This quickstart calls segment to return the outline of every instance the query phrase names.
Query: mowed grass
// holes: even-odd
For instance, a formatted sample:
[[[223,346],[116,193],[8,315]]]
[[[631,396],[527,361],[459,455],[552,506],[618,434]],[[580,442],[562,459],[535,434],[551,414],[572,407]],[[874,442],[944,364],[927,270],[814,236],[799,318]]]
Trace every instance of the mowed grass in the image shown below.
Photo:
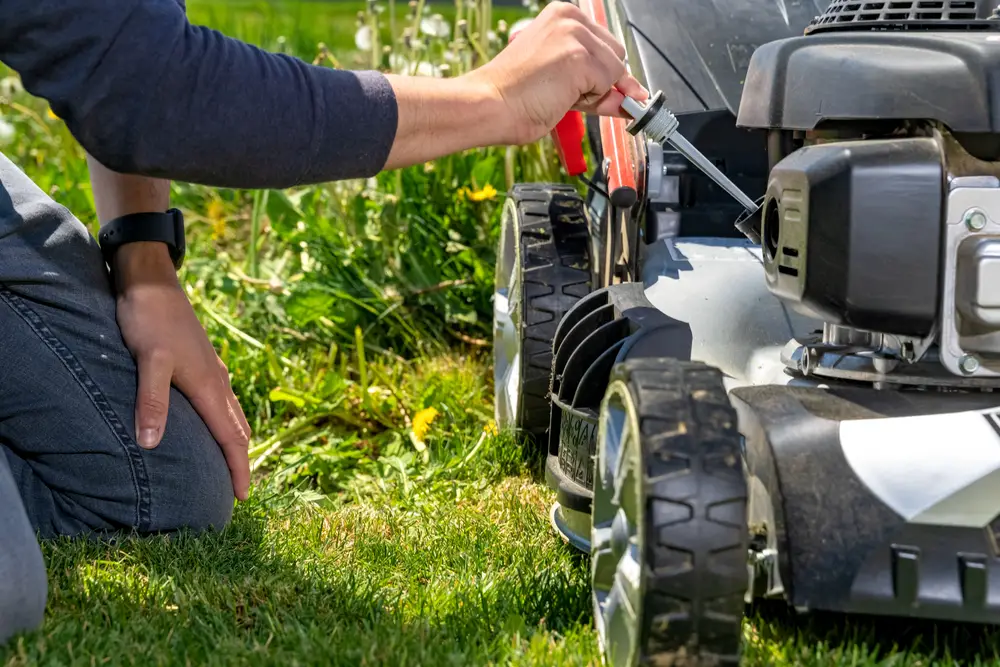
[[[490,426],[492,391],[489,342],[490,295],[499,202],[509,180],[560,180],[550,145],[525,148],[476,151],[360,182],[257,193],[175,184],[172,198],[189,219],[189,257],[181,277],[198,314],[233,375],[233,383],[256,435],[251,449],[256,481],[251,501],[238,505],[232,525],[220,533],[95,541],[50,541],[43,545],[51,578],[46,625],[0,648],[2,665],[599,665],[589,597],[588,562],[554,535],[545,513],[554,497],[541,481],[538,458]],[[754,610],[744,627],[747,665],[939,666],[1000,664],[997,640],[981,628],[823,616],[793,619],[778,609]],[[366,67],[372,58],[354,47],[358,11],[397,54],[460,66],[469,54],[468,43],[450,37],[414,46],[415,7],[400,1],[388,3],[188,0],[190,19],[267,48],[313,60],[324,43],[341,67]],[[47,116],[44,102],[0,89],[0,116],[17,130],[3,150],[46,190],[93,228],[95,222],[82,152],[58,120]],[[511,23],[524,12],[472,3],[418,3],[426,15]]]

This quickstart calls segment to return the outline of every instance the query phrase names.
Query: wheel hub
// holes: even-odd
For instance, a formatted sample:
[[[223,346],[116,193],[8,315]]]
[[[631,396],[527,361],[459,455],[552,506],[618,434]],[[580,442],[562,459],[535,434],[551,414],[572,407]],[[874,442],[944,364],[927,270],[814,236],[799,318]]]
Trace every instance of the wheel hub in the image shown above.
[[[495,413],[499,427],[517,425],[521,381],[521,309],[523,288],[520,277],[520,254],[518,246],[519,231],[517,227],[516,215],[509,204],[503,211],[500,245],[495,280],[493,323],[494,327],[494,379]]]

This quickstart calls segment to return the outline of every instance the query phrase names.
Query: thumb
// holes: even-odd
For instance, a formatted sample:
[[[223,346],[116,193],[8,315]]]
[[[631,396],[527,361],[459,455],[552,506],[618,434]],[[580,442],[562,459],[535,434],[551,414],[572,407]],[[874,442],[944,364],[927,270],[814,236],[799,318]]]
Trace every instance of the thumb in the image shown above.
[[[156,447],[162,438],[167,419],[170,388],[173,371],[173,357],[167,352],[154,351],[137,357],[138,385],[136,405],[136,419],[137,441],[143,448],[150,449]]]

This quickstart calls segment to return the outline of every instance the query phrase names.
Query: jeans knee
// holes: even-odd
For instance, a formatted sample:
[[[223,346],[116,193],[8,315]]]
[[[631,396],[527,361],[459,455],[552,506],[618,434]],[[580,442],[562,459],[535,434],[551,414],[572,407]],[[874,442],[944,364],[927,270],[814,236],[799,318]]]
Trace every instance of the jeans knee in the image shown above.
[[[12,541],[5,539],[0,547],[0,645],[8,641],[14,633],[36,630],[42,625],[47,601],[47,581],[44,561],[38,544],[29,532]]]
[[[172,414],[162,441],[156,448],[145,453],[152,498],[152,529],[158,531],[223,529],[230,521],[233,513],[235,498],[231,473],[221,448],[201,419],[182,396],[172,396]]]

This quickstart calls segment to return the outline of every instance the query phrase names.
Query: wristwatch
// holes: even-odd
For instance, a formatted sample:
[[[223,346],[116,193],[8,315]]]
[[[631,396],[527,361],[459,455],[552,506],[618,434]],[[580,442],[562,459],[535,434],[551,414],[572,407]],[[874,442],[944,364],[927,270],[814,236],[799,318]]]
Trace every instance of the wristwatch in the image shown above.
[[[146,212],[125,215],[114,219],[102,226],[99,232],[98,241],[106,263],[110,266],[117,250],[123,245],[136,242],[161,242],[166,244],[175,269],[181,269],[186,250],[183,215],[178,209],[172,208],[164,212]]]

